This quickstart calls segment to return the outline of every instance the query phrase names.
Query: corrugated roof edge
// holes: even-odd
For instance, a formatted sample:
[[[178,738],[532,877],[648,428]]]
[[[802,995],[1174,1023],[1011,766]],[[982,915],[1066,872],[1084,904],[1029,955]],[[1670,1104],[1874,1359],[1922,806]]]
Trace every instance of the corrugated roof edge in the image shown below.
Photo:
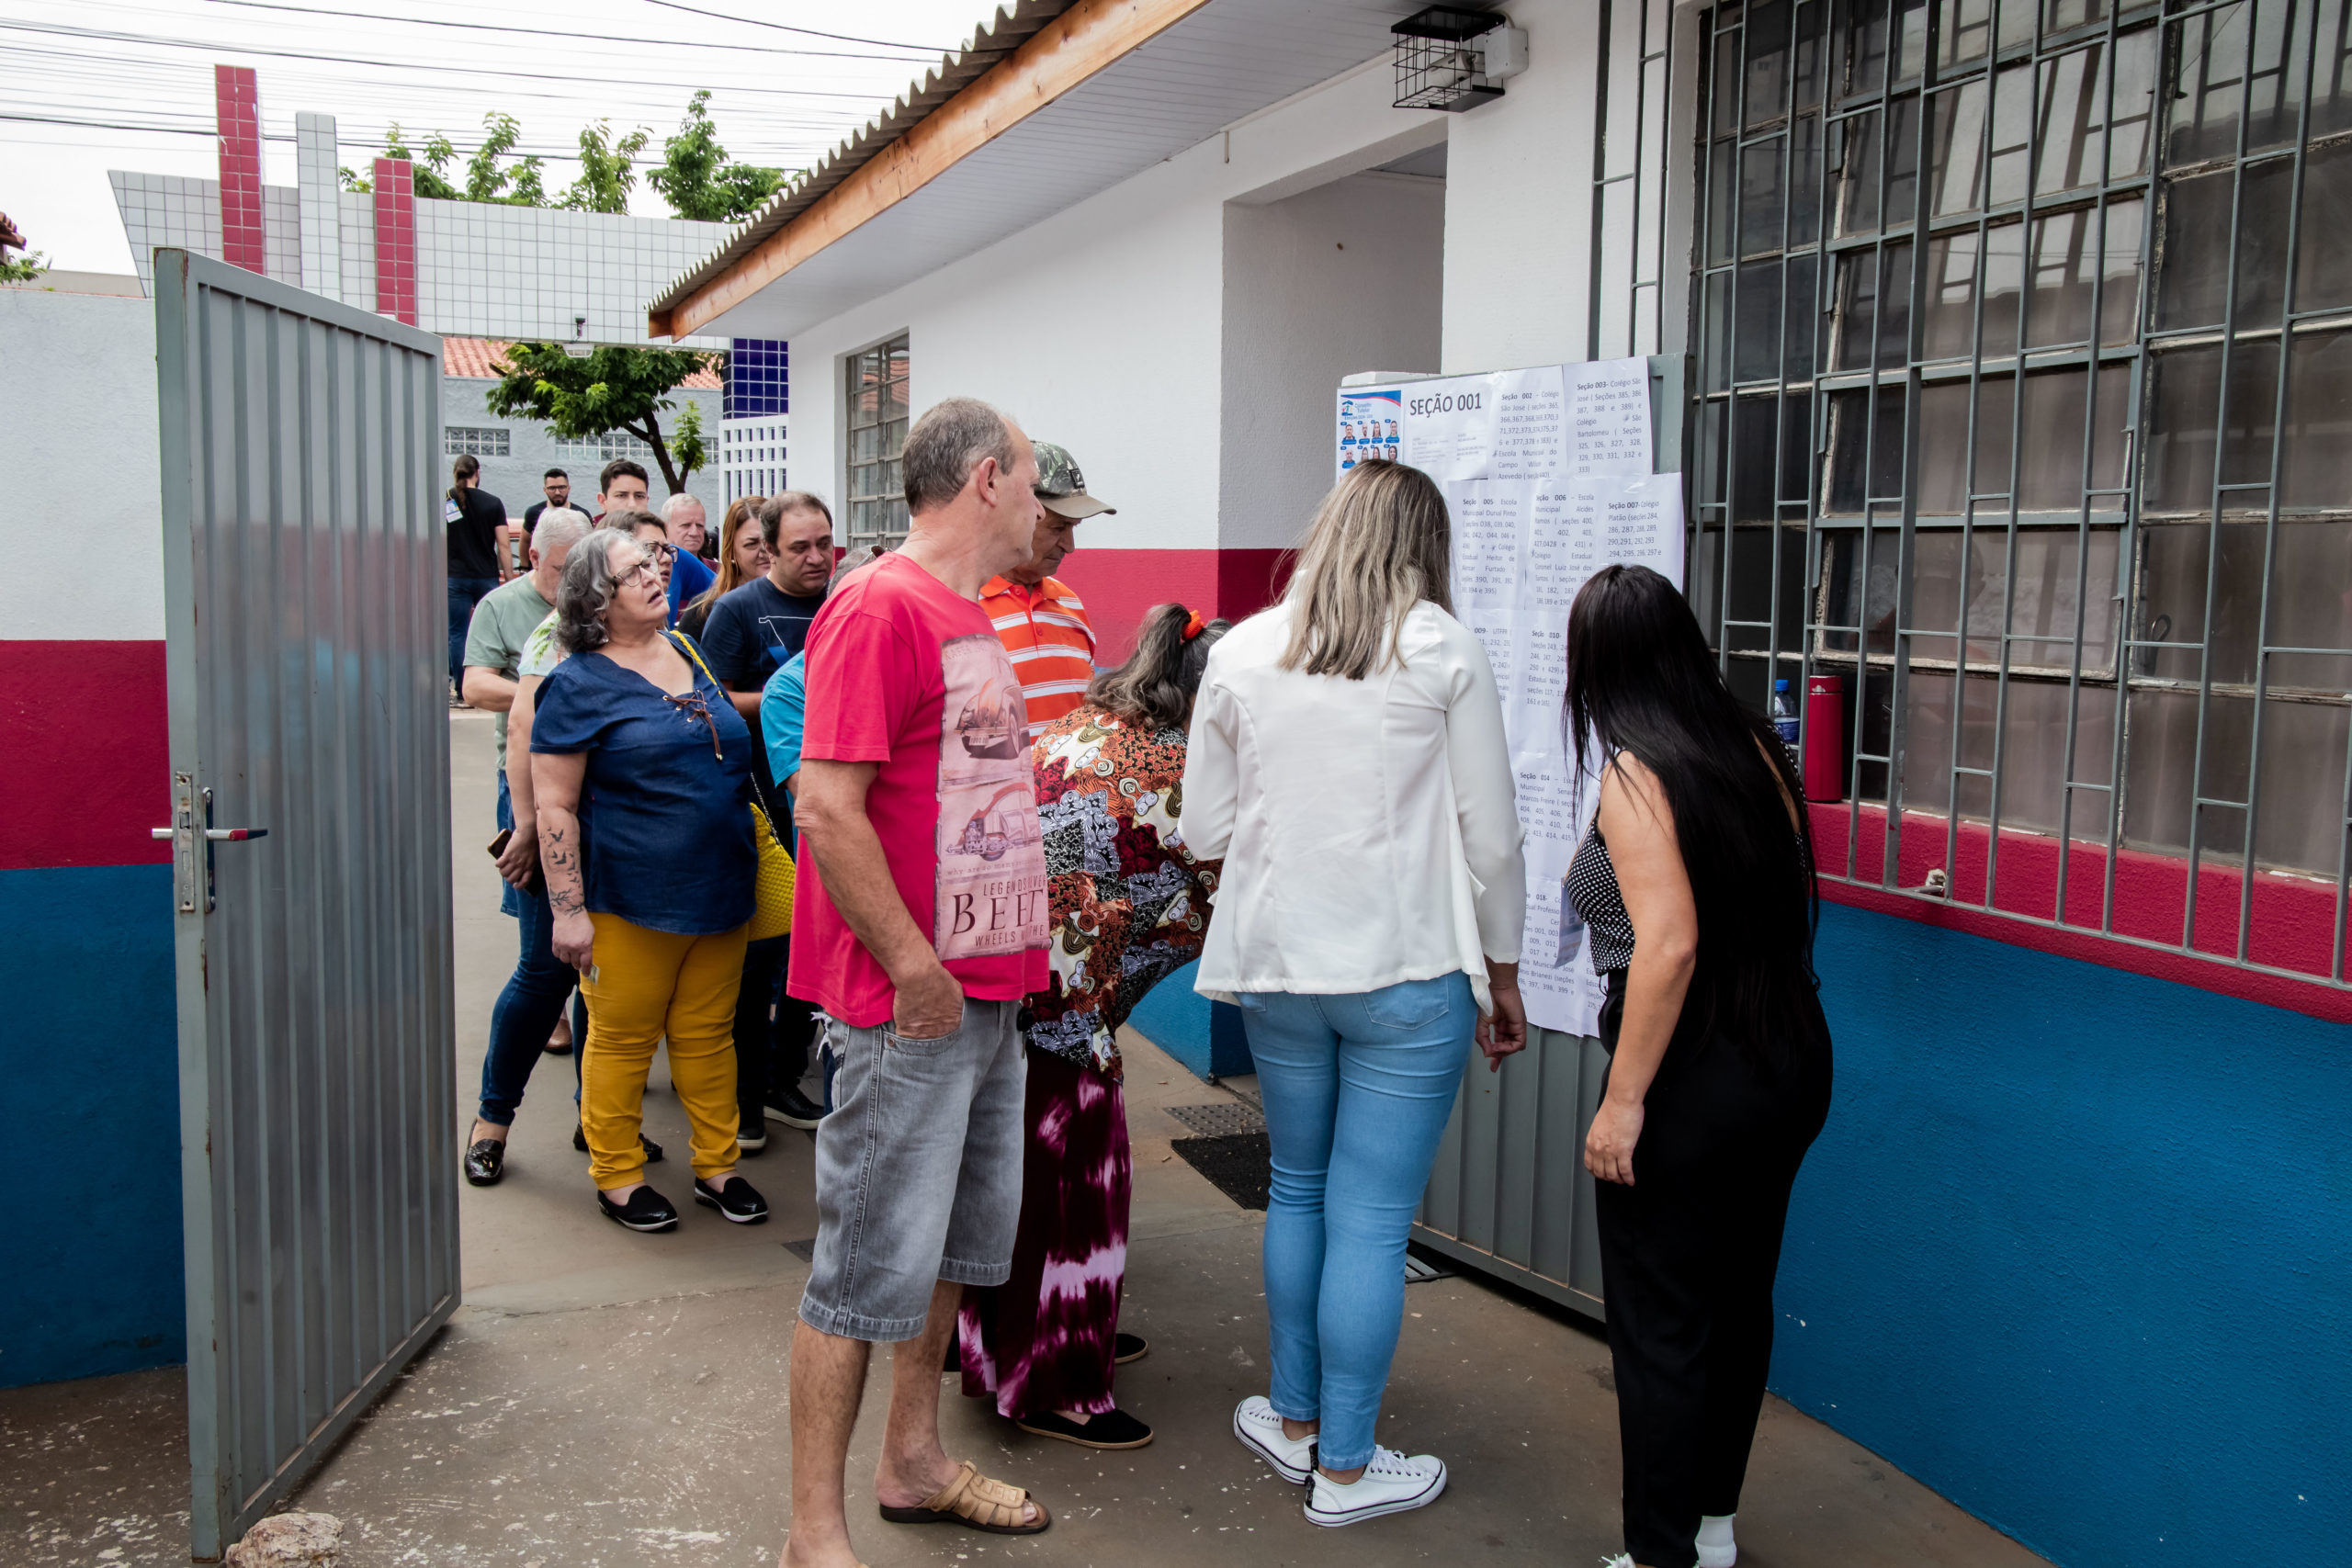
[[[788,224],[810,206],[1073,6],[1080,0],[1017,0],[1011,6],[999,6],[990,22],[979,28],[957,53],[943,57],[941,64],[818,164],[792,179],[763,209],[743,220],[717,251],[674,280],[647,308],[650,314],[670,311]]]

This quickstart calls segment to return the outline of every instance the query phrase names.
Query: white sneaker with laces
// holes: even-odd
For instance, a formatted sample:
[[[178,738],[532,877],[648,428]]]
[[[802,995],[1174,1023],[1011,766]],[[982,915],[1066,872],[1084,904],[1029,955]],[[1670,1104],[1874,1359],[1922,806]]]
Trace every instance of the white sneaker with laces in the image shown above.
[[[1446,1487],[1448,1473],[1442,1461],[1430,1455],[1408,1456],[1378,1445],[1356,1483],[1337,1483],[1318,1469],[1313,1474],[1312,1491],[1304,1509],[1307,1520],[1319,1526],[1337,1527],[1424,1506],[1435,1500]]]
[[[1696,1540],[1698,1568],[1733,1568],[1737,1560],[1737,1551],[1734,1535],[1734,1516],[1702,1516]]]
[[[1295,1440],[1284,1435],[1283,1420],[1265,1396],[1252,1394],[1237,1406],[1233,1419],[1233,1432],[1238,1440],[1268,1463],[1284,1480],[1295,1484],[1306,1483],[1313,1468],[1316,1438],[1312,1435]]]

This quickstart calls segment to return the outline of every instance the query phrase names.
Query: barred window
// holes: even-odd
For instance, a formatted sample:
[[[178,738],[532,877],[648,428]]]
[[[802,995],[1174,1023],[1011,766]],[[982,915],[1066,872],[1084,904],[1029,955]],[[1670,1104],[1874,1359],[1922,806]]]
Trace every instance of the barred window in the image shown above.
[[[601,463],[619,458],[630,458],[643,463],[653,459],[652,447],[647,443],[623,432],[608,432],[597,436],[555,442],[556,456],[564,459],[587,463]]]
[[[510,456],[510,431],[504,427],[450,426],[445,426],[445,456],[472,455],[478,457],[505,457]]]
[[[1953,902],[2343,985],[2347,824],[2352,805],[2352,255],[2334,220],[2352,208],[2352,9],[2307,0],[1747,0],[1703,17],[1696,168],[1691,595],[1736,691],[1760,709],[1779,679],[1842,678],[1843,831],[1819,846],[1824,874],[1902,891],[1943,870]]]
[[[846,362],[847,522],[845,544],[853,552],[873,544],[894,546],[905,537],[909,524],[900,458],[909,423],[909,338],[902,335],[890,342],[849,356]]]

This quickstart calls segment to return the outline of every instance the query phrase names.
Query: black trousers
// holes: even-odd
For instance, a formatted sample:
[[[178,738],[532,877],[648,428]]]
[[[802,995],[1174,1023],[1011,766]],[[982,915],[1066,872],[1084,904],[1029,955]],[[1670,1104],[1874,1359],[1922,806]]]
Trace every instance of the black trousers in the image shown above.
[[[807,1069],[814,1019],[810,1005],[782,993],[782,981],[787,968],[790,939],[788,934],[748,943],[734,1021],[740,1117],[747,1127],[763,1114],[763,1104],[797,1084]]]
[[[1825,1021],[1812,1043],[1791,1048],[1786,1063],[1773,1067],[1726,1036],[1679,1031],[1645,1098],[1645,1123],[1633,1157],[1634,1184],[1598,1183],[1596,1212],[1607,1320],[1620,1412],[1625,1550],[1645,1568],[1693,1568],[1700,1517],[1736,1513],[1769,1371],[1774,1325],[1772,1294],[1790,1195],[1802,1159],[1826,1121],[1831,1092],[1831,1051]],[[1601,1021],[1603,1043],[1614,1051],[1622,1005],[1623,973],[1613,975]]]

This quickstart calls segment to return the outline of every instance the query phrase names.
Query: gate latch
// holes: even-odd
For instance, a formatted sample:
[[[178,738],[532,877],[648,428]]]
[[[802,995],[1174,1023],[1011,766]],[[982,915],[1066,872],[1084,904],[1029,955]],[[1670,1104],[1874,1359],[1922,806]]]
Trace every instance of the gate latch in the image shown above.
[[[267,829],[223,829],[211,826],[212,791],[206,789],[198,793],[189,773],[176,772],[174,775],[173,824],[151,829],[151,839],[173,842],[175,903],[177,913],[198,913],[197,892],[200,874],[203,889],[203,912],[209,913],[215,906],[210,846],[217,842],[242,842],[267,837]]]

